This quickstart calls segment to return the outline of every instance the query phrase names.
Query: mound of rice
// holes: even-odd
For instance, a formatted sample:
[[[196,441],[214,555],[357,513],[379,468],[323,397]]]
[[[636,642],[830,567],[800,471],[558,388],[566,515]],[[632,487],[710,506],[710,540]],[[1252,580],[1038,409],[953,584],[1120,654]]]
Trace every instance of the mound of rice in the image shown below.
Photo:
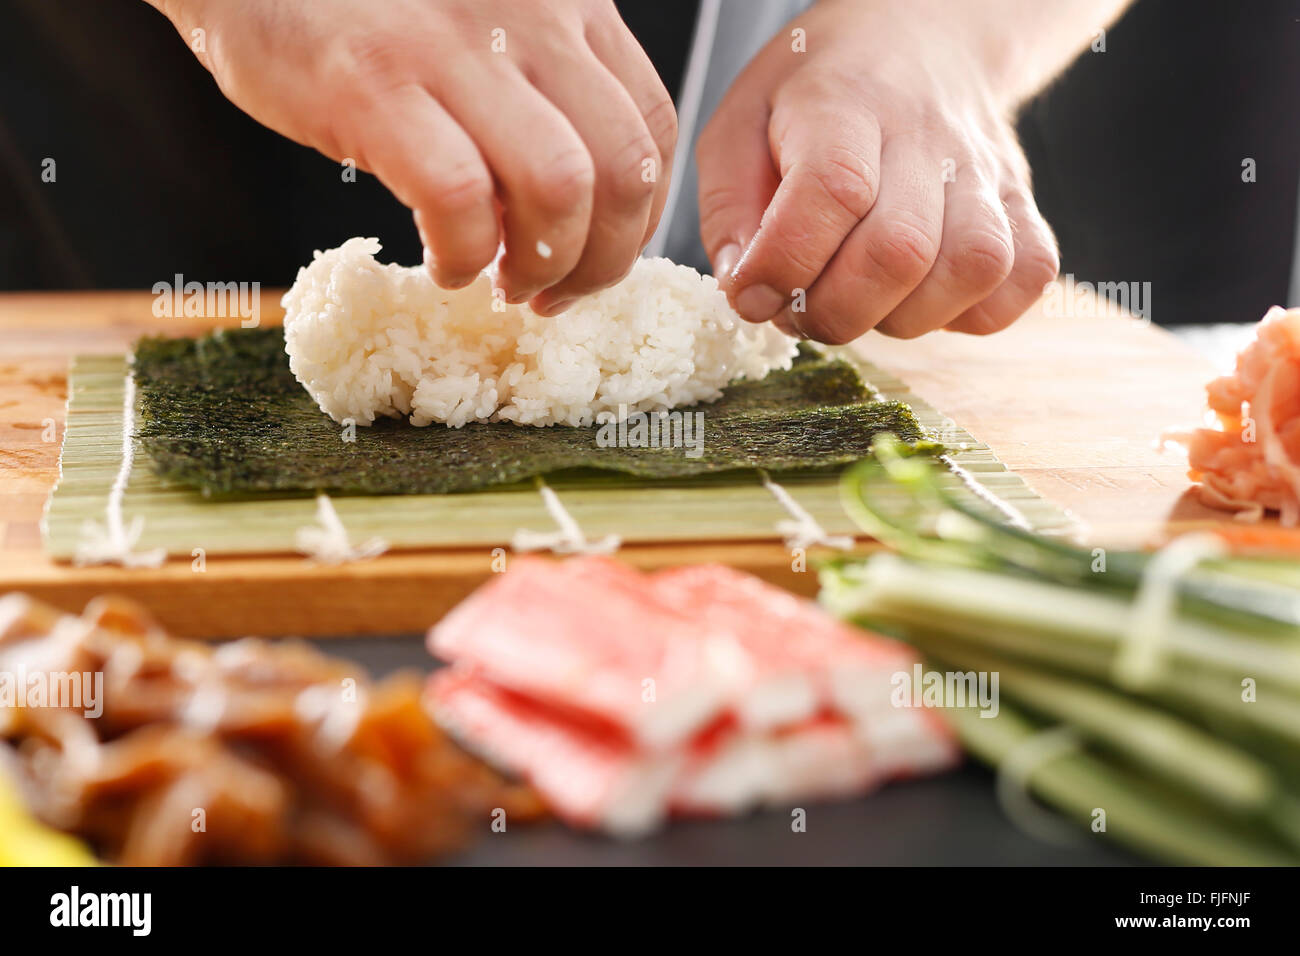
[[[718,399],[724,386],[739,378],[760,378],[775,368],[789,368],[798,343],[771,326],[747,324],[732,311],[714,279],[664,259],[642,259],[621,284],[584,298],[561,315],[549,318],[495,299],[487,272],[462,291],[441,290],[423,268],[377,263],[378,239],[352,238],[336,249],[316,253],[284,297],[286,348],[294,374],[328,416],[369,425],[379,416],[406,416],[418,427],[437,421],[456,428],[472,421],[506,420],[522,425],[589,425],[636,412],[649,412]]]

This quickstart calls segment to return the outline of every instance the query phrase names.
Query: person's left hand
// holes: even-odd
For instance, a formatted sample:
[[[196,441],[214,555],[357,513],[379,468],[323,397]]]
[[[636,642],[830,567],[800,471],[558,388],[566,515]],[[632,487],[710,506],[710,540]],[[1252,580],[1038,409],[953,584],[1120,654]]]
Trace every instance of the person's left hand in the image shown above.
[[[1055,239],[1033,200],[1028,167],[999,95],[996,54],[986,55],[960,26],[922,0],[881,0],[868,4],[823,0],[776,36],[740,76],[701,136],[697,149],[702,237],[721,284],[741,316],[828,343],[846,343],[874,327],[891,336],[912,337],[940,328],[989,334],[1010,324],[1032,305],[1059,270]],[[794,48],[793,27],[806,31],[806,53]]]

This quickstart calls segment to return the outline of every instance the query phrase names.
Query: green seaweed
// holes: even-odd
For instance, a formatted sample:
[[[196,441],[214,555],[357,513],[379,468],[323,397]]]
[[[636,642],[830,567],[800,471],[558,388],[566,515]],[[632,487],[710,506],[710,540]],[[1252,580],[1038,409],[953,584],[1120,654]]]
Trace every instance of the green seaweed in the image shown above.
[[[685,447],[602,447],[597,440],[600,427],[522,427],[509,423],[475,423],[456,430],[437,425],[417,429],[404,420],[384,419],[355,429],[355,441],[343,441],[344,430],[321,411],[289,370],[281,328],[222,331],[197,339],[146,338],[137,344],[134,360],[139,406],[138,434],[159,476],[213,495],[384,494],[465,492],[518,482],[539,475],[579,476],[589,480],[651,481],[724,477],[759,468],[778,473],[839,468],[867,456],[873,436],[886,430],[929,451],[941,448],[925,439],[908,405],[879,399],[847,362],[804,348],[791,370],[773,372],[761,381],[735,383],[718,401],[681,410],[703,412],[703,438],[697,458]]]

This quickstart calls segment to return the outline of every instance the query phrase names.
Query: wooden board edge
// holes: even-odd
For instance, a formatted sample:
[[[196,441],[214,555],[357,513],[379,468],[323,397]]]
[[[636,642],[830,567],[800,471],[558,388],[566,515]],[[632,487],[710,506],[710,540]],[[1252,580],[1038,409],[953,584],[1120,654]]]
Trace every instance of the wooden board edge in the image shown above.
[[[423,632],[495,572],[492,552],[386,554],[376,560],[342,565],[305,567],[304,558],[209,559],[200,573],[186,560],[171,561],[157,569],[81,569],[77,577],[42,576],[7,582],[6,590],[16,590],[68,612],[80,612],[91,599],[109,593],[139,602],[174,635],[199,638],[351,636]],[[817,562],[835,553],[816,548],[801,562],[779,543],[726,545],[638,545],[621,548],[616,558],[648,571],[684,564],[722,563],[747,572],[804,597],[814,597],[817,591]],[[502,551],[495,568],[517,561],[521,556]]]

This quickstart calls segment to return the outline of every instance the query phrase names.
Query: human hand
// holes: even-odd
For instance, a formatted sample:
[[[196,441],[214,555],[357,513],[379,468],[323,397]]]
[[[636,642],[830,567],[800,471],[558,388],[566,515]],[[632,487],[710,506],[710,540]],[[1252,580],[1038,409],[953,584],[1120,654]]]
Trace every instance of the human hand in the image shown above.
[[[499,282],[509,302],[530,301],[539,312],[556,313],[578,296],[612,284],[625,275],[655,229],[666,199],[676,135],[675,108],[647,56],[622,22],[611,0],[550,0],[541,4],[505,0],[389,0],[371,5],[340,0],[153,0],[189,43],[202,29],[203,49],[196,52],[228,98],[255,119],[302,144],[373,173],[415,214],[429,269],[440,286],[462,288],[492,261],[504,240]]]
[[[772,320],[783,330],[829,343],[845,343],[873,328],[897,337],[913,337],[941,327],[972,333],[991,333],[1013,322],[1038,298],[1059,267],[1055,240],[1032,197],[1029,169],[1007,115],[1011,109],[991,52],[978,48],[965,25],[928,0],[822,0],[771,41],[735,82],[700,138],[697,151],[702,236],[720,281],[737,310],[750,321]],[[796,27],[806,32],[806,52],[797,51]]]

